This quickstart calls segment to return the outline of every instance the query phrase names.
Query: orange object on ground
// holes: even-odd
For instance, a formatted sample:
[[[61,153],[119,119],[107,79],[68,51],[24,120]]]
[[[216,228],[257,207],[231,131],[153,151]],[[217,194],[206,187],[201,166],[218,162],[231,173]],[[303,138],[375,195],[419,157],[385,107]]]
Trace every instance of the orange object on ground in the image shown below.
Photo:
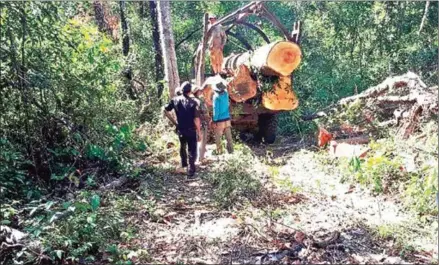
[[[262,97],[262,103],[265,108],[272,110],[291,110],[296,109],[299,103],[298,99],[291,86],[291,76],[280,76],[278,82],[275,84],[272,92],[264,93]]]
[[[328,143],[328,142],[332,140],[333,137],[331,133],[330,133],[326,130],[324,128],[320,127],[319,130],[318,141],[318,145],[321,147]]]

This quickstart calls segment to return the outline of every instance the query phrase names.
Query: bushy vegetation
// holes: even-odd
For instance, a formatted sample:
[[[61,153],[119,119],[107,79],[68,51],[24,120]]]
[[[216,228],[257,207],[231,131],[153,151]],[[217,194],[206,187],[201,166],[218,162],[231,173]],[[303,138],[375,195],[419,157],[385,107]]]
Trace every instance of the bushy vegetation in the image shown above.
[[[126,263],[148,254],[143,250],[127,248],[119,242],[128,242],[133,231],[127,222],[126,211],[143,209],[152,210],[151,201],[112,195],[98,189],[108,182],[124,177],[145,179],[146,171],[134,163],[153,154],[159,163],[176,156],[177,135],[164,133],[170,128],[159,122],[159,108],[168,98],[167,89],[160,93],[163,81],[156,71],[152,21],[147,2],[126,2],[125,16],[128,21],[129,52],[124,55],[122,31],[117,24],[113,35],[101,29],[95,15],[93,2],[2,2],[0,6],[0,180],[1,224],[29,233],[29,240],[37,243],[32,247],[1,254],[10,264],[12,259],[27,264],[45,261],[52,263],[108,261],[112,263]],[[343,97],[359,92],[388,76],[412,70],[429,84],[437,80],[437,2],[431,2],[423,29],[417,33],[424,8],[423,2],[366,2],[362,3],[310,2],[267,2],[268,7],[289,29],[296,19],[304,22],[301,47],[304,55],[300,68],[294,72],[294,87],[301,104],[298,110],[282,114],[278,122],[282,134],[296,134],[303,137],[315,131],[317,124],[301,122],[301,115],[328,105]],[[421,213],[435,213],[432,197],[437,191],[437,170],[431,154],[437,152],[437,139],[428,134],[427,143],[417,159],[421,163],[413,173],[400,170],[401,158],[379,152],[397,153],[393,147],[377,142],[366,161],[357,161],[350,175],[365,185],[372,185],[377,192],[398,190],[395,180],[402,181],[408,204]],[[172,19],[180,80],[191,80],[193,54],[201,38],[200,26],[203,12],[214,12],[220,17],[246,4],[236,2],[172,2]],[[215,188],[214,197],[220,206],[227,208],[256,195],[262,185],[251,176],[251,156],[246,148],[238,145],[235,154],[225,163],[205,177]],[[237,27],[236,31],[243,36],[256,48],[265,42],[247,27]],[[267,21],[260,21],[259,25],[271,40],[280,39],[279,32]],[[108,16],[121,18],[120,2],[108,2]],[[235,39],[229,38],[224,54],[245,50]],[[160,174],[159,170],[150,170],[149,175]]]
[[[111,192],[99,193],[88,191],[84,191],[69,199],[41,201],[32,201],[23,206],[16,202],[2,206],[2,223],[10,225],[20,225],[25,227],[24,232],[28,233],[28,240],[32,243],[15,253],[10,253],[10,258],[26,264],[33,264],[37,262],[51,262],[55,263],[80,262],[92,263],[98,260],[105,260],[117,264],[132,264],[133,259],[147,257],[147,251],[142,249],[122,248],[123,244],[127,245],[135,232],[135,227],[128,222],[129,212],[147,211],[152,209],[149,202],[140,200],[128,195],[119,195]]]
[[[420,215],[433,215],[437,214],[437,209],[436,198],[438,190],[437,177],[438,169],[436,152],[438,147],[437,138],[437,130],[435,121],[425,124],[421,134],[413,135],[407,141],[397,137],[386,138],[369,143],[370,150],[364,159],[354,157],[349,159],[345,158],[338,160],[338,165],[341,171],[344,174],[343,181],[354,181],[371,188],[371,190],[377,194],[385,193],[402,194],[402,201],[404,201],[408,207],[412,209]]]

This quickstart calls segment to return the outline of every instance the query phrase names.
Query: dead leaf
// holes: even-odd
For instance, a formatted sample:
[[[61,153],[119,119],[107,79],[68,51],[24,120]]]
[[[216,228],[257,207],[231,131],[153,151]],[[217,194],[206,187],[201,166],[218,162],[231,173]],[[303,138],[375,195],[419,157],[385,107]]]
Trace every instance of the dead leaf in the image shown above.
[[[299,231],[297,231],[294,236],[295,241],[299,243],[303,243],[303,242],[306,237],[306,236],[303,232]]]

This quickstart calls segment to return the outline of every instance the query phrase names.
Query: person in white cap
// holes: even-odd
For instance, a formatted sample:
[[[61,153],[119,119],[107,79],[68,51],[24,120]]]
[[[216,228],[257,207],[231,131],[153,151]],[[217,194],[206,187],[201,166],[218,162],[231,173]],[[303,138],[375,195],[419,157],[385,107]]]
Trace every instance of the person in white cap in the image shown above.
[[[221,68],[223,61],[223,50],[227,40],[227,37],[220,23],[213,28],[209,37],[208,44],[212,69],[215,74],[221,73]],[[209,28],[213,26],[217,20],[216,16],[210,13],[209,17]]]

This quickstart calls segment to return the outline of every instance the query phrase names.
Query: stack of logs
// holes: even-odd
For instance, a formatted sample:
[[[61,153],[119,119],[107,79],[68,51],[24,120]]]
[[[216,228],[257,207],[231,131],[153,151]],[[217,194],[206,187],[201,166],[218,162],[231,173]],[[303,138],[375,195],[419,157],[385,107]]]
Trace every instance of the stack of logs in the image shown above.
[[[238,103],[246,101],[262,94],[262,103],[265,108],[272,110],[292,110],[298,107],[298,100],[292,88],[291,73],[299,66],[301,59],[301,51],[298,45],[293,42],[287,41],[277,41],[261,47],[253,52],[247,52],[239,54],[233,54],[224,59],[221,71],[232,78],[227,87],[231,100]],[[258,80],[260,76],[269,77],[277,77],[277,80],[269,91],[260,91],[261,84],[261,80]],[[216,77],[212,77],[207,79],[203,85],[203,89],[207,103],[211,107],[211,101],[212,91],[211,86]]]

